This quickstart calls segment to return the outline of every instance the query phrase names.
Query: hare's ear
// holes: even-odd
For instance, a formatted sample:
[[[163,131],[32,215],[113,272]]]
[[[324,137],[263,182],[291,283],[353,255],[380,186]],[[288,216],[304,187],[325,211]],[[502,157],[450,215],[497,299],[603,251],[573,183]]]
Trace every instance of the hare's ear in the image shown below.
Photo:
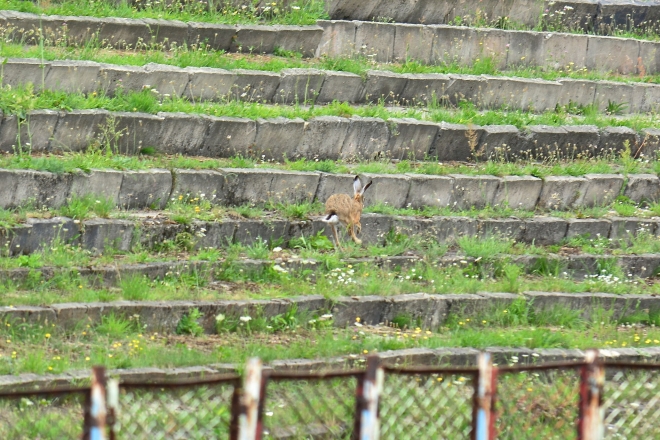
[[[359,176],[355,176],[353,183],[354,193],[356,195],[360,194],[362,189],[362,184],[359,178]]]
[[[360,192],[360,195],[363,195],[366,190],[371,186],[373,182],[371,180],[367,185],[362,188]]]

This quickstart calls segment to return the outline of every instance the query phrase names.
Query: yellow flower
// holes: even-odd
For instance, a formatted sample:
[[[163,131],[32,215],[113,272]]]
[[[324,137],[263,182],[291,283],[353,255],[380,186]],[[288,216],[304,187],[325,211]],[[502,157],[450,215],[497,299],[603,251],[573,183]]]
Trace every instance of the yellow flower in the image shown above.
[[[363,350],[364,355],[365,354],[368,354],[369,353],[368,350],[364,349],[366,350]]]
[[[360,323],[358,322],[360,322],[360,317],[356,317],[356,322]]]
[[[52,336],[51,335],[50,333],[46,333],[45,336],[46,339],[48,339]]]
[[[85,357],[85,361],[90,361],[90,357]]]

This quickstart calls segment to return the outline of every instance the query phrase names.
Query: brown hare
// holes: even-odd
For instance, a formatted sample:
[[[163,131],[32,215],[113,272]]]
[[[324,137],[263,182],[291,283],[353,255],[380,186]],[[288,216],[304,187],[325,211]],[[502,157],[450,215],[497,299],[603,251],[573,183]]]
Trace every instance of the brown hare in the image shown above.
[[[335,240],[337,247],[343,251],[336,229],[335,224],[340,223],[348,228],[348,234],[357,245],[361,244],[361,240],[356,237],[355,230],[356,226],[359,234],[361,231],[361,226],[360,219],[364,204],[363,201],[363,195],[366,190],[372,183],[371,180],[364,188],[358,176],[356,176],[353,181],[354,195],[352,197],[347,194],[334,194],[329,197],[325,205],[325,214],[323,221],[330,224]]]

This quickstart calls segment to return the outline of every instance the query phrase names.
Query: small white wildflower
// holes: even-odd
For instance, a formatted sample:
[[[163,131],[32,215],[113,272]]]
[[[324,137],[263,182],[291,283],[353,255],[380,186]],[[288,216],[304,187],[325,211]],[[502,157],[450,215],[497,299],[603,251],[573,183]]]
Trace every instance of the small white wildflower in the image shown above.
[[[241,316],[239,319],[241,320],[239,321],[246,322],[246,323],[253,319],[249,316]]]

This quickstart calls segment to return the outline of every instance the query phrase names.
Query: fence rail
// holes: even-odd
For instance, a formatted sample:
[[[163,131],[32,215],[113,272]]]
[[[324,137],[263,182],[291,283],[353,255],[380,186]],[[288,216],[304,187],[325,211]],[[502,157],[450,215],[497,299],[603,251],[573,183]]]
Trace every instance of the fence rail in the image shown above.
[[[417,438],[486,440],[495,439],[637,439],[660,438],[660,426],[655,422],[660,415],[660,364],[603,362],[594,350],[588,352],[584,361],[520,366],[493,366],[489,353],[480,353],[476,368],[404,368],[384,366],[376,356],[368,358],[366,369],[315,373],[276,372],[263,368],[258,359],[248,361],[244,376],[226,375],[204,380],[185,380],[139,383],[120,383],[106,377],[103,367],[94,367],[90,387],[55,387],[36,390],[0,392],[0,438],[7,439],[221,439],[240,440],[275,439],[408,439]]]

